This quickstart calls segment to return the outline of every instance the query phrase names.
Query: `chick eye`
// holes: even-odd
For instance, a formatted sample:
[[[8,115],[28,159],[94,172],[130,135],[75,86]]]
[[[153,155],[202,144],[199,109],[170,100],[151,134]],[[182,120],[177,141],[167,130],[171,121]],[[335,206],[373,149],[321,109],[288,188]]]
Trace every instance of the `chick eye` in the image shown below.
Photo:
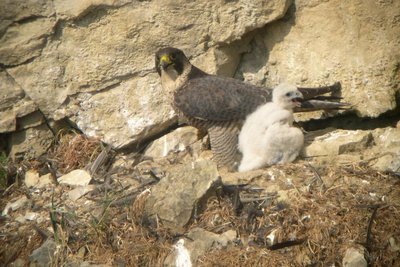
[[[285,94],[287,97],[291,96],[291,93],[289,92]]]

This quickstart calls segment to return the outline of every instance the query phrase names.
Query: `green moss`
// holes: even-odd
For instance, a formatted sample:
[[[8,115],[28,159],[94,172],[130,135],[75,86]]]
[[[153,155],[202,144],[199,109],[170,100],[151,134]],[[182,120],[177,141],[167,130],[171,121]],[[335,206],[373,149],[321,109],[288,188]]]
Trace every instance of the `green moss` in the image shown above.
[[[7,186],[7,164],[8,160],[6,155],[4,152],[0,152],[0,187],[1,189],[5,189]]]

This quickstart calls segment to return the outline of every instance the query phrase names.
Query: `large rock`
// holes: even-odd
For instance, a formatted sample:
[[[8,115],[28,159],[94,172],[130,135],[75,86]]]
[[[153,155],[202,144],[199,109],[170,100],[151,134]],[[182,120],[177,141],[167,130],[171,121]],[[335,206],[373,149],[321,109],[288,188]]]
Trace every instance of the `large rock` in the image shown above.
[[[344,267],[366,267],[369,265],[368,264],[364,256],[364,250],[363,248],[359,248],[351,247],[346,250],[342,263]]]
[[[18,124],[17,120],[38,109],[51,121],[67,118],[88,136],[98,136],[115,148],[126,148],[158,135],[176,123],[176,115],[170,106],[165,92],[161,88],[158,76],[154,69],[154,52],[162,46],[175,46],[183,49],[194,63],[208,72],[243,78],[254,84],[272,86],[282,81],[287,81],[306,86],[332,83],[336,81],[342,81],[344,100],[353,104],[360,116],[376,116],[396,106],[395,98],[399,91],[399,64],[400,53],[398,47],[400,3],[368,0],[342,3],[338,0],[326,1],[322,0],[304,1],[279,0],[267,1],[258,0],[249,2],[244,0],[211,2],[204,0],[199,1],[169,0],[143,1],[121,0],[101,0],[67,1],[57,0],[13,1],[7,0],[0,3],[0,62],[10,77],[4,72],[0,74],[0,132],[15,131]],[[285,15],[291,4],[290,12],[281,20],[276,21]]]
[[[89,192],[95,189],[96,188],[95,185],[88,185],[84,186],[79,186],[68,192],[69,199],[73,200],[71,201],[75,201],[77,200]]]
[[[39,177],[39,173],[35,170],[34,171],[33,169],[26,172],[25,175],[24,184],[25,182],[26,187],[30,188],[32,187],[36,189],[37,188],[42,189],[40,188],[45,188],[49,187],[49,185],[53,183],[54,179],[52,174],[50,173],[43,175]]]
[[[195,209],[199,212],[209,195],[213,192],[220,183],[220,179],[216,164],[208,160],[203,160],[179,166],[179,165],[168,170],[168,174],[156,185],[152,189],[151,194],[146,201],[145,208],[146,215],[151,219],[158,218],[166,226],[178,232],[182,230],[185,225],[189,222]]]
[[[47,37],[51,35],[56,22],[54,18],[38,18],[31,22],[23,23],[11,24],[3,35],[0,40],[0,64],[11,66],[20,64],[32,59],[40,55],[42,48],[46,45]]]
[[[189,126],[180,128],[156,140],[146,149],[145,156],[155,158],[168,156],[167,155],[172,152],[180,152],[185,150],[192,146],[197,140],[198,135],[197,134],[198,132],[196,128]]]
[[[132,0],[84,0],[86,1],[76,0],[67,1],[59,0],[55,0],[54,3],[55,8],[59,17],[65,19],[72,19],[86,15],[94,9],[100,6],[105,7],[105,6],[110,7],[118,7],[128,3],[133,2]]]
[[[289,15],[284,19],[268,25],[259,32],[252,43],[252,51],[243,57],[239,71],[238,76],[243,76],[251,82],[273,86],[283,81],[287,81],[299,85],[318,85],[341,81],[343,89],[342,94],[345,101],[353,104],[359,115],[375,117],[396,107],[396,92],[399,93],[399,72],[400,52],[399,48],[400,25],[400,1],[347,1],[333,0],[329,1],[317,0],[313,1],[305,0],[297,0]]]
[[[54,136],[51,130],[46,124],[42,124],[28,129],[12,133],[9,141],[10,151],[10,155],[14,158],[18,158],[22,157],[26,159],[30,159],[37,158],[42,155],[46,152],[54,141]]]
[[[60,184],[64,184],[72,186],[79,186],[84,187],[88,185],[92,179],[91,175],[85,170],[78,169],[70,172],[58,178],[58,181]]]
[[[245,37],[239,46],[236,41],[240,40],[245,34],[283,16],[291,2],[290,0],[258,1],[226,1],[215,3],[207,1],[136,1],[122,0],[118,1],[102,0],[72,1],[67,2],[58,0],[54,2],[57,19],[63,19],[54,27],[52,18],[37,19],[22,25],[22,29],[35,28],[28,34],[11,25],[6,32],[19,31],[18,35],[6,37],[4,49],[13,53],[3,53],[6,64],[15,64],[24,62],[29,58],[37,57],[32,61],[7,70],[47,117],[57,120],[67,116],[88,136],[100,136],[106,142],[117,148],[123,148],[159,133],[175,122],[175,116],[159,83],[159,78],[154,69],[154,52],[162,46],[170,45],[180,47],[195,59],[199,58],[208,64],[207,70],[218,72],[214,65],[220,65],[224,72],[232,74],[239,62],[240,54],[250,39]],[[42,41],[52,30],[53,34],[44,47]],[[24,56],[19,58],[11,57],[17,52]],[[36,48],[23,46],[25,43],[32,44]],[[18,49],[11,51],[17,45]],[[43,13],[48,14],[47,8]],[[238,45],[241,49],[235,50]]]
[[[54,14],[54,10],[52,1],[46,0],[35,0],[31,1],[19,0],[4,0],[0,2],[0,16],[3,20],[2,22],[8,21],[17,22],[25,19],[25,20],[34,18],[42,16],[48,17]]]
[[[357,130],[359,131],[343,130],[336,130],[329,133],[315,138],[312,143],[305,147],[304,150],[303,155],[308,157],[321,156],[334,156],[346,153],[353,152],[358,152],[364,150],[368,147],[372,145],[373,137],[370,131],[365,131]],[[307,141],[307,135],[306,138]]]
[[[50,17],[50,16],[54,15],[53,5],[52,1],[46,0],[34,0],[30,1],[20,0],[2,0],[0,3],[0,34],[1,42],[6,41],[2,37],[10,26],[14,23],[14,26],[18,26],[18,24],[25,24],[33,21],[38,18]],[[10,37],[14,38],[21,35],[17,33],[15,36]],[[23,55],[17,57],[23,59]],[[19,51],[21,51],[21,47],[18,47]],[[28,33],[29,36],[32,33]],[[16,42],[13,39],[12,42]],[[1,55],[4,56],[8,55]]]
[[[374,139],[375,145],[372,149],[371,154],[369,158],[376,159],[375,161],[371,161],[370,164],[373,168],[382,171],[400,172],[400,127],[396,128],[387,128],[377,129],[372,132]]]
[[[14,211],[22,207],[26,207],[29,201],[26,196],[23,196],[19,198],[12,202],[7,203],[7,204],[3,211],[2,212],[2,216],[7,216],[10,210]]]
[[[37,185],[34,187],[39,188],[47,188],[52,184],[54,183],[54,178],[52,174],[50,173],[48,173],[39,177],[39,181]]]
[[[388,128],[380,128],[373,130],[336,130],[323,134],[317,134],[320,132],[311,132],[306,135],[307,142],[303,151],[302,156],[311,157],[317,157],[322,159],[327,158],[331,160],[335,158],[335,162],[340,162],[341,158],[345,161],[349,160],[358,162],[363,161],[375,169],[381,171],[399,172],[400,168],[400,128],[386,127]],[[317,135],[316,137],[312,135]]]
[[[17,118],[25,116],[35,111],[37,107],[29,97],[25,95],[25,93],[22,89],[5,70],[0,70],[0,133],[7,132],[11,132],[17,130]]]
[[[43,267],[51,266],[52,262],[54,262],[53,258],[55,257],[56,249],[57,245],[55,241],[50,238],[43,243],[41,247],[35,249],[29,257],[30,261],[30,266],[34,266]]]
[[[39,173],[35,170],[30,170],[25,173],[25,175],[24,182],[26,187],[31,188],[29,187],[34,187],[39,181]]]

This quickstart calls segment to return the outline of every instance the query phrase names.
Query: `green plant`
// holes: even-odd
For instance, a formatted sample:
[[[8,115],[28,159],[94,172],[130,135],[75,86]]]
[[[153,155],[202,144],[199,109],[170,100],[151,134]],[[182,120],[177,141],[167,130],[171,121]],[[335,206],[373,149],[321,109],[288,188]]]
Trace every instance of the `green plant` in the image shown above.
[[[5,153],[4,152],[0,152],[0,189],[5,189],[7,186],[7,169],[8,159]]]

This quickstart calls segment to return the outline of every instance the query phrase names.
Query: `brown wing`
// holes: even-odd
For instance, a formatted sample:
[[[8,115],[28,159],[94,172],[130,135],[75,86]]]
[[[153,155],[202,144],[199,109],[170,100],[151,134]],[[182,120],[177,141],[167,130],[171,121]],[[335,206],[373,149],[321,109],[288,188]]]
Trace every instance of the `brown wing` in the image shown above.
[[[272,90],[264,90],[260,88],[240,81],[232,78],[213,76],[210,75],[189,80],[181,89],[174,93],[174,105],[186,116],[203,120],[216,121],[229,121],[245,119],[248,114],[252,112],[260,105],[271,100],[272,96]]]

